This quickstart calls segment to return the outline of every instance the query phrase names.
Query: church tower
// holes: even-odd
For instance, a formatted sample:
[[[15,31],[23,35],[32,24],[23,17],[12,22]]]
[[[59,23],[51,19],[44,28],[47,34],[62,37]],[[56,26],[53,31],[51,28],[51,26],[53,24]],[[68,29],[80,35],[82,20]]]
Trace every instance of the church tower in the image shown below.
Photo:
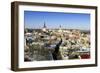
[[[46,24],[45,21],[43,27],[42,31],[44,31],[45,33],[46,29]]]
[[[60,24],[58,32],[59,30],[60,34],[62,32],[62,28]]]

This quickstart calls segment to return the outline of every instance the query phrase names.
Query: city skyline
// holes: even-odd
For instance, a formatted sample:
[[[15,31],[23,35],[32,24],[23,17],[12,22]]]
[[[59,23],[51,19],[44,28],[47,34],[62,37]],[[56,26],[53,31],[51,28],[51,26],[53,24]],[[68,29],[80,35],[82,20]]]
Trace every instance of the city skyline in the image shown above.
[[[43,28],[45,22],[47,28],[50,29],[58,29],[60,26],[64,29],[77,29],[86,30],[90,30],[90,14],[76,13],[69,13],[55,12],[46,12],[32,11],[24,11],[24,20],[25,28],[39,29]]]

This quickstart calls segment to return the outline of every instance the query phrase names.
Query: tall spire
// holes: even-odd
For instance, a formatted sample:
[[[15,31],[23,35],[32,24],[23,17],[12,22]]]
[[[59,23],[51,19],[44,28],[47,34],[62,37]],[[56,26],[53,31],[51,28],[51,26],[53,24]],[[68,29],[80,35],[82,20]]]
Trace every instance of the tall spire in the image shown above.
[[[61,28],[61,24],[59,27]]]
[[[60,34],[62,32],[62,28],[60,24],[58,32],[59,30]]]
[[[46,32],[46,25],[44,21],[44,25],[42,30],[45,32]]]
[[[43,28],[46,28],[46,25],[44,21],[44,25]]]

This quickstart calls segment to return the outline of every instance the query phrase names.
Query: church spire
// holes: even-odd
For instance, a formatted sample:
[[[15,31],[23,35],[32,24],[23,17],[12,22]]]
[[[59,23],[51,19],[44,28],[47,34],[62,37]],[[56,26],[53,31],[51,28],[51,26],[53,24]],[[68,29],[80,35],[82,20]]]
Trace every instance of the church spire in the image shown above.
[[[61,34],[62,30],[62,26],[60,24],[58,32],[59,31]]]
[[[46,26],[45,21],[43,27],[42,31],[46,32]]]
[[[61,28],[61,25],[58,27]]]
[[[46,25],[44,21],[44,25],[43,28],[46,28]]]

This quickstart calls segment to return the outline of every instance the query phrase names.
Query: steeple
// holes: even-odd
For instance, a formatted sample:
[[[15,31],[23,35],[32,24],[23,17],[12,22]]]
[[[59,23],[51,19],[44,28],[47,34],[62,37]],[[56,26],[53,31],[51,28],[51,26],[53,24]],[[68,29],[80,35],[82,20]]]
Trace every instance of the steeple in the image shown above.
[[[58,32],[62,33],[60,32],[62,32],[62,28],[60,24]]]
[[[60,31],[62,28],[62,26],[60,24],[59,27]]]
[[[46,32],[46,24],[45,21],[43,27],[42,31]]]
[[[61,28],[61,25],[58,27]]]
[[[46,25],[44,21],[44,25],[43,28],[46,28]]]

